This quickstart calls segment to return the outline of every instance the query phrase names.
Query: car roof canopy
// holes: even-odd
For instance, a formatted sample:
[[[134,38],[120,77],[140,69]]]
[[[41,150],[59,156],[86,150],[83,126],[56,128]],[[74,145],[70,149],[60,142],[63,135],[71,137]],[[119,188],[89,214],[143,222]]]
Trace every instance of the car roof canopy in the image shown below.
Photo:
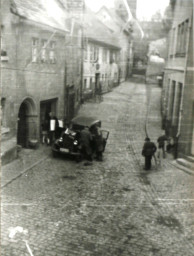
[[[71,123],[77,125],[90,127],[95,124],[101,122],[100,120],[94,117],[84,116],[78,116],[74,118],[71,121]]]

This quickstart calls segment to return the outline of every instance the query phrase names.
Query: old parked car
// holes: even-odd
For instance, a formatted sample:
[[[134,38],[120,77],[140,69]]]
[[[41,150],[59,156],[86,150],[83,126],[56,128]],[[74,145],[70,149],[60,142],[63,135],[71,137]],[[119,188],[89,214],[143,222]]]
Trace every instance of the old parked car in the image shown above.
[[[101,127],[101,121],[93,117],[83,116],[77,116],[71,120],[70,126],[62,132],[60,138],[55,141],[52,147],[52,152],[54,157],[55,157],[59,154],[70,155],[75,157],[77,161],[81,160],[83,156],[81,147],[80,142],[80,132],[86,127],[88,127],[92,134],[93,127],[96,126]],[[107,140],[109,135],[109,131],[101,129],[102,133],[103,141],[103,152],[105,149]]]

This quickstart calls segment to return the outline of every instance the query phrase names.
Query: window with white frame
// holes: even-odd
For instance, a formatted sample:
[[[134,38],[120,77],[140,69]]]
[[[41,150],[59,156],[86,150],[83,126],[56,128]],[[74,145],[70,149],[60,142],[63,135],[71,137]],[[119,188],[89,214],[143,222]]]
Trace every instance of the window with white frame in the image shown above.
[[[90,45],[90,61],[93,61],[94,59],[94,47],[91,43]]]
[[[99,59],[99,47],[95,46],[94,49],[94,61],[98,61]]]
[[[183,22],[180,25],[179,23],[177,34],[178,32],[177,36],[176,53],[177,56],[181,55],[185,55],[186,51],[187,41],[187,37],[189,29],[189,21],[187,18],[187,20]]]
[[[90,61],[93,62],[97,62],[99,59],[99,47],[97,46],[92,45],[94,44],[90,44]]]
[[[51,41],[50,43],[49,56],[49,61],[51,64],[55,64],[56,62],[56,51],[55,53],[56,49],[56,42],[55,41]]]
[[[103,63],[107,63],[107,49],[105,48],[103,48]]]
[[[32,62],[38,62],[38,48],[39,40],[37,38],[33,38],[32,41]]]
[[[41,45],[41,62],[44,63],[47,61],[47,40],[42,40]]]

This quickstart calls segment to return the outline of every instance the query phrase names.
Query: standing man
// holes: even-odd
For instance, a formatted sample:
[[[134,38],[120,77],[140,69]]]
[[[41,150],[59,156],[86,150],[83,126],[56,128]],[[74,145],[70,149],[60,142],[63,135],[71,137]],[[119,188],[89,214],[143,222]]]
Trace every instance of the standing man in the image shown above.
[[[167,138],[165,134],[164,134],[157,139],[158,145],[158,158],[161,159],[161,154],[163,154],[163,158],[165,158],[165,141],[167,141]]]
[[[48,120],[49,118],[49,135],[50,145],[52,145],[52,144],[57,137],[59,135],[55,132],[58,132],[59,125],[57,117],[51,112],[49,114]]]
[[[151,161],[152,157],[156,151],[157,150],[156,146],[152,141],[151,143],[150,138],[146,137],[148,138],[145,138],[145,142],[142,150],[142,154],[145,158],[145,170],[150,170],[151,168]]]
[[[104,142],[101,129],[99,129],[101,128],[95,125],[92,130],[93,132],[93,143],[94,151],[96,154],[96,158],[98,161],[102,161],[103,159]]]
[[[92,136],[90,132],[88,127],[85,127],[80,133],[80,142],[84,156],[88,161],[92,161],[93,160],[92,157],[92,150],[91,146],[92,140]]]

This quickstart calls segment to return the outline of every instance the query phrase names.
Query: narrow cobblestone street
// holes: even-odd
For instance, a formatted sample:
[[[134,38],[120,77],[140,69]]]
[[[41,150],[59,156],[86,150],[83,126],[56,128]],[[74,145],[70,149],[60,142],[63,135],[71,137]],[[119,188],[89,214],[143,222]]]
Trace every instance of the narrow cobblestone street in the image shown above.
[[[1,256],[19,256],[30,255],[24,240],[27,240],[34,256],[84,256],[88,255],[95,256],[179,256],[194,256],[193,231],[194,222],[193,217],[193,187],[194,177],[174,167],[171,163],[170,154],[158,167],[152,161],[152,170],[148,172],[144,171],[144,159],[141,155],[142,148],[145,137],[144,129],[147,109],[146,87],[144,83],[124,82],[111,92],[104,95],[102,103],[88,102],[82,105],[79,114],[86,114],[95,116],[102,120],[102,127],[110,131],[103,162],[94,161],[92,165],[85,167],[84,162],[78,163],[62,157],[53,158],[49,147],[43,146],[36,151],[29,150],[23,150],[28,156],[29,166],[41,159],[36,165],[2,189],[2,208],[1,225],[2,234]],[[155,143],[161,132],[160,97],[162,89],[157,86],[152,86],[151,95],[148,131],[150,137]],[[3,172],[16,172],[27,167],[25,162],[20,159],[3,167]],[[25,235],[18,234],[13,240],[9,236],[9,227],[21,226],[29,232]]]

